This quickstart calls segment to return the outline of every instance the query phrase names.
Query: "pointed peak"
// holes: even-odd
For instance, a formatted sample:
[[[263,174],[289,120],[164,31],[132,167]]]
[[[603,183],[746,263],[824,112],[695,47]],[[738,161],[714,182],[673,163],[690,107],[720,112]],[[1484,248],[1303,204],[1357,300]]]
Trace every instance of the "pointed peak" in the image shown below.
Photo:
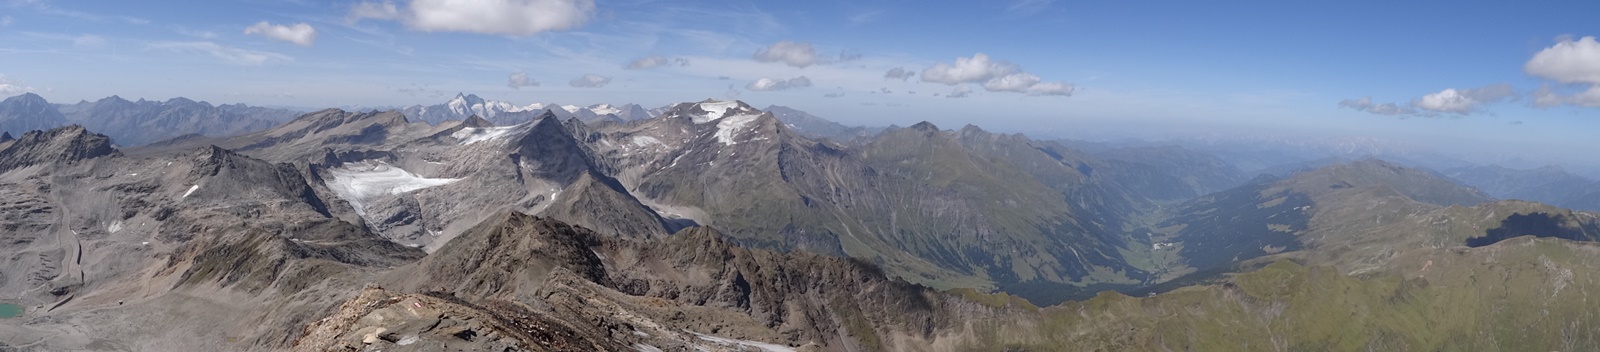
[[[463,127],[481,128],[488,127],[492,127],[496,125],[492,122],[482,118],[475,114],[470,116],[459,125]]]
[[[18,101],[35,102],[48,102],[44,98],[34,93],[30,92],[25,92],[25,93],[5,99],[6,102]]]
[[[939,132],[940,130],[937,126],[930,122],[926,121],[922,121],[909,127],[909,129],[924,131],[929,132]]]
[[[16,139],[8,132],[6,132],[0,131],[0,143],[1,143],[9,141]]]
[[[238,154],[228,149],[215,145],[208,145],[208,146],[197,148],[193,153],[196,159],[203,162],[208,161],[211,163],[215,163],[238,156]]]

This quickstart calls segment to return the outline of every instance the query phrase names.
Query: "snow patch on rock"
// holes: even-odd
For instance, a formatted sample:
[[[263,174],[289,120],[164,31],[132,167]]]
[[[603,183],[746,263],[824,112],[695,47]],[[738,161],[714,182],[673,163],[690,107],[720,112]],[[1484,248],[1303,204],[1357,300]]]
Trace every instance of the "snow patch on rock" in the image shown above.
[[[371,201],[384,196],[406,193],[426,188],[445,185],[459,181],[459,178],[425,178],[383,162],[350,163],[345,167],[329,170],[331,178],[326,184],[333,192],[350,203],[358,213],[364,214],[364,207]]]
[[[652,145],[665,145],[660,140],[651,136],[636,136],[631,139],[631,143],[637,147],[648,147]]]
[[[737,134],[742,132],[752,122],[756,121],[761,115],[735,115],[721,118],[718,123],[715,135],[718,140],[725,145],[730,145],[738,143],[734,138]]]
[[[179,198],[185,198],[189,196],[197,190],[200,186],[198,185],[193,185]]]
[[[692,334],[696,335],[699,339],[725,346],[738,347],[750,347],[769,352],[793,352],[797,350],[787,346],[767,343],[756,341],[733,339],[698,333],[690,331]]]
[[[463,128],[451,134],[451,137],[458,139],[461,145],[471,145],[480,142],[498,140],[511,135],[530,130],[536,120],[513,126],[478,128]]]
[[[696,124],[706,123],[723,117],[731,110],[739,107],[738,101],[709,101],[698,104],[700,109],[707,113],[703,115],[692,116],[692,122]]]

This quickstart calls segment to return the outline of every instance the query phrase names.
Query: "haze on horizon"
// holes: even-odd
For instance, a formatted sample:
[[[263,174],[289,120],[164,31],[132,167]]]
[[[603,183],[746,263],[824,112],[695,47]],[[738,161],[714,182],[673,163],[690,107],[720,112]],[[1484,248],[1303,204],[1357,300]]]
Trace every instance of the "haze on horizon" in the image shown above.
[[[112,96],[164,100],[179,96],[219,103],[304,107],[437,105],[461,92],[513,103],[662,105],[708,98],[737,98],[757,106],[786,105],[849,125],[906,125],[927,119],[946,129],[972,123],[993,131],[1094,140],[1137,138],[1153,140],[1357,139],[1411,146],[1484,163],[1520,160],[1597,169],[1589,154],[1600,146],[1591,133],[1600,129],[1600,22],[1592,21],[1600,3],[1570,0],[1531,4],[1345,2],[1333,3],[1245,1],[1222,4],[1171,1],[1142,4],[1033,0],[982,2],[832,2],[512,0],[496,1],[183,1],[154,6],[134,2],[13,0],[0,4],[0,96],[33,92],[59,104]]]

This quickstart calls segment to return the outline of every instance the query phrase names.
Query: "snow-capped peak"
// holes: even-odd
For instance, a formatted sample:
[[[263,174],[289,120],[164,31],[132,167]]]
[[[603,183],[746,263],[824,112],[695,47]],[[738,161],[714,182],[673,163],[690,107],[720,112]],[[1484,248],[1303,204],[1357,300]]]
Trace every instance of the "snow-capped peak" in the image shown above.
[[[742,102],[736,100],[732,101],[722,101],[711,99],[694,104],[701,113],[695,113],[693,109],[690,110],[691,118],[694,123],[699,124],[705,123],[732,116],[758,115],[762,113],[759,110],[752,108]]]
[[[620,114],[622,111],[622,109],[613,106],[609,104],[599,104],[588,107],[589,110],[593,112],[597,115],[616,114]]]

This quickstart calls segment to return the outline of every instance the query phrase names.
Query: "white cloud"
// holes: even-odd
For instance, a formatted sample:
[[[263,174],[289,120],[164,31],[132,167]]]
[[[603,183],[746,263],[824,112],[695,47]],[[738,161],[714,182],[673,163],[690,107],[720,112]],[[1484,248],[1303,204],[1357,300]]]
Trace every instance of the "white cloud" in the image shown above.
[[[1468,114],[1476,112],[1480,106],[1484,104],[1498,102],[1515,96],[1516,94],[1509,84],[1502,83],[1464,90],[1448,89],[1435,93],[1426,95],[1413,101],[1411,105],[1418,109],[1437,112],[1461,114]]]
[[[306,23],[298,23],[291,25],[276,25],[265,21],[261,21],[245,29],[243,34],[250,35],[261,35],[269,39],[293,43],[302,46],[313,46],[317,33],[315,29],[310,25]]]
[[[613,78],[592,74],[586,74],[578,78],[573,79],[569,83],[570,87],[583,88],[598,88],[603,87],[610,83]]]
[[[981,53],[977,53],[971,58],[957,58],[954,64],[944,63],[939,63],[922,71],[922,81],[952,85],[967,83],[978,83],[985,82],[994,78],[1020,71],[1016,65],[1002,62],[991,61],[988,55]]]
[[[447,31],[526,36],[548,31],[570,29],[586,23],[595,13],[595,0],[412,0],[403,8],[388,1],[359,3],[353,6],[347,17],[348,22],[368,19],[399,20],[409,28],[421,31]]]
[[[1569,37],[1560,39],[1557,44],[1540,51],[1525,64],[1524,70],[1527,74],[1570,85],[1558,89],[1562,91],[1582,90],[1565,96],[1548,85],[1543,86],[1533,93],[1531,104],[1536,107],[1548,107],[1562,105],[1571,105],[1585,107],[1600,107],[1600,42],[1592,35],[1575,40]]]
[[[0,96],[11,96],[34,91],[34,88],[25,86],[21,82],[10,79],[4,75],[0,75]]]
[[[14,20],[11,16],[7,15],[5,16],[0,16],[0,27],[8,26],[12,24]]]
[[[1566,83],[1600,84],[1600,44],[1592,35],[1577,40],[1565,39],[1550,47],[1542,50],[1536,54],[1525,64],[1524,69],[1527,74]]]
[[[508,87],[515,89],[520,89],[520,87],[537,87],[541,84],[535,80],[530,78],[526,72],[521,71],[511,73],[508,77]]]
[[[884,78],[889,79],[899,79],[903,81],[908,79],[916,75],[916,72],[910,70],[906,70],[902,67],[896,67],[891,69],[885,73]]]
[[[1369,97],[1342,100],[1339,104],[1340,107],[1376,114],[1390,116],[1412,116],[1435,117],[1440,113],[1466,115],[1478,112],[1483,105],[1518,98],[1518,94],[1509,84],[1499,83],[1471,89],[1447,89],[1412,100],[1409,104],[1403,105],[1392,103],[1373,103]],[[1535,105],[1544,104],[1548,98],[1542,98],[1539,92],[1534,92]]]
[[[1586,107],[1600,107],[1600,85],[1591,86],[1591,87],[1583,92],[1574,95],[1567,98],[1567,102],[1571,104]]]
[[[746,85],[746,89],[753,91],[774,91],[808,87],[812,86],[810,79],[804,76],[794,78],[785,80],[781,79],[760,78]]]
[[[81,48],[88,48],[103,46],[107,41],[102,37],[97,35],[87,34],[76,36],[73,40],[73,46]]]
[[[815,50],[810,43],[802,42],[781,41],[759,50],[754,54],[754,58],[758,61],[766,63],[780,62],[793,67],[803,68],[815,64],[817,61]]]
[[[957,58],[954,63],[939,63],[922,71],[921,81],[951,85],[974,83],[980,84],[989,92],[1012,92],[1040,96],[1070,96],[1075,89],[1074,85],[1063,82],[1043,82],[1040,77],[1023,71],[1020,67],[1014,64],[993,60],[984,53],[976,53],[972,58]]]
[[[689,62],[687,58],[677,57],[653,56],[647,56],[633,61],[626,65],[624,69],[647,69],[671,64],[679,66],[688,66]]]
[[[1531,104],[1536,107],[1551,107],[1560,105],[1565,102],[1565,98],[1554,92],[1548,84],[1535,91],[1531,95]]]
[[[955,87],[952,92],[946,95],[944,95],[948,98],[964,98],[970,95],[973,91],[970,87],[964,85]]]
[[[1584,107],[1600,107],[1600,85],[1592,85],[1583,91],[1574,93],[1570,95],[1564,95],[1557,92],[1549,86],[1545,85],[1531,94],[1531,106],[1543,108],[1564,105],[1572,105]]]
[[[1469,112],[1476,108],[1478,103],[1464,96],[1454,89],[1446,89],[1440,92],[1426,95],[1414,101],[1414,105],[1418,108],[1426,110],[1462,114]]]
[[[293,62],[293,58],[289,56],[272,52],[256,51],[225,46],[210,42],[157,42],[148,45],[147,48],[179,53],[204,54],[232,64],[243,65],[261,65],[271,63]]]
[[[1036,96],[1070,96],[1075,90],[1075,85],[1061,82],[1047,82],[1036,84],[1024,90],[1024,93]]]
[[[1019,73],[1021,72],[998,77],[989,80],[982,85],[987,91],[1004,92],[1023,92],[1035,85],[1040,83],[1041,79],[1037,76],[1027,73]]]
[[[1364,97],[1359,99],[1347,99],[1340,102],[1339,106],[1343,108],[1349,108],[1359,111],[1388,116],[1405,115],[1416,115],[1417,111],[1413,108],[1400,106],[1393,103],[1388,103],[1374,104],[1369,97]]]

